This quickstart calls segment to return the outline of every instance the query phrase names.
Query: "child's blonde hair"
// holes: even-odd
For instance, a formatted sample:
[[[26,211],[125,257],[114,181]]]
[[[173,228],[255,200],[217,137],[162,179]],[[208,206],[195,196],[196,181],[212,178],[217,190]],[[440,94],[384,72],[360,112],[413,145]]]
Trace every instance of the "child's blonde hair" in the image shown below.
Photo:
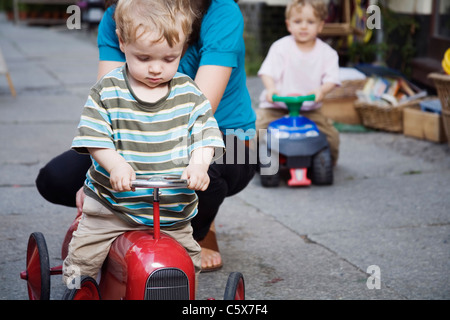
[[[180,41],[180,29],[186,37],[186,42],[192,30],[192,25],[195,18],[195,15],[189,3],[189,0],[119,0],[114,15],[118,34],[124,43],[134,42],[145,32],[159,33],[159,37],[155,38],[155,43],[165,39],[169,45],[171,47]]]
[[[286,9],[285,14],[286,19],[289,19],[291,14],[294,9],[300,9],[307,5],[311,5],[317,18],[318,18],[323,21],[327,19],[328,15],[328,10],[327,6],[323,0],[293,0],[287,5]]]

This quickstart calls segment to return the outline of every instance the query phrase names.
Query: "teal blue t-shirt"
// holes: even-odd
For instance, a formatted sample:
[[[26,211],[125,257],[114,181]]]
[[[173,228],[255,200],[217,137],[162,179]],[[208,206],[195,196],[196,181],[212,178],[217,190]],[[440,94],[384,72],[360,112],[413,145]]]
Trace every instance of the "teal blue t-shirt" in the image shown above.
[[[203,18],[198,42],[190,46],[181,60],[178,71],[186,74],[194,80],[199,66],[210,65],[223,66],[232,68],[231,76],[221,101],[214,115],[223,134],[235,133],[242,139],[252,138],[254,133],[256,116],[251,106],[251,99],[246,84],[245,61],[245,46],[243,37],[244,23],[239,6],[232,0],[212,0],[210,7]],[[103,61],[125,61],[125,56],[120,50],[118,39],[115,32],[116,26],[113,17],[115,5],[107,9],[99,26],[98,35],[99,59]],[[242,133],[232,131],[242,129]]]

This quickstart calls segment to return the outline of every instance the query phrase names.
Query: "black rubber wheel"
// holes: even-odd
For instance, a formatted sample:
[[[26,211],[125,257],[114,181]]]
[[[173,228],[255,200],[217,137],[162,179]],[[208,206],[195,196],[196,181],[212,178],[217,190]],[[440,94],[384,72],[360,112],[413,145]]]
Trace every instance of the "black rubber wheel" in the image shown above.
[[[331,156],[330,149],[327,147],[315,155],[312,160],[311,180],[313,184],[318,185],[329,185],[333,184],[333,168]]]
[[[26,263],[27,285],[29,300],[50,300],[50,271],[48,250],[45,239],[42,233],[38,232],[35,232],[30,235],[28,242]]]
[[[227,282],[224,295],[224,300],[245,300],[245,285],[243,275],[239,272],[232,272],[229,276]]]
[[[96,281],[92,277],[86,276],[81,276],[80,283],[80,288],[71,288],[73,289],[66,288],[62,298],[64,300],[101,300],[99,288]]]
[[[261,183],[263,187],[278,187],[281,179],[280,180],[279,159],[280,155],[276,152],[272,150],[269,150],[266,143],[262,143],[259,145],[258,156],[258,169],[260,176]],[[276,172],[271,166],[276,164]],[[260,159],[264,159],[263,163]]]
[[[280,183],[280,173],[277,173],[273,175],[260,175],[260,177],[261,183],[263,187],[269,187],[267,188],[274,187],[278,187]]]

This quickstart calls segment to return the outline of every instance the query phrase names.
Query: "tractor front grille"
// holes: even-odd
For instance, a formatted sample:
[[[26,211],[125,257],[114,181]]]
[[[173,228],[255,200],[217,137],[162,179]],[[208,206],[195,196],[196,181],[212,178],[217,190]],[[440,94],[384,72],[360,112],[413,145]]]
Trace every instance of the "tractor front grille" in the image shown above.
[[[189,282],[187,276],[182,270],[174,268],[165,268],[156,270],[148,277],[146,285],[145,300],[189,300]]]

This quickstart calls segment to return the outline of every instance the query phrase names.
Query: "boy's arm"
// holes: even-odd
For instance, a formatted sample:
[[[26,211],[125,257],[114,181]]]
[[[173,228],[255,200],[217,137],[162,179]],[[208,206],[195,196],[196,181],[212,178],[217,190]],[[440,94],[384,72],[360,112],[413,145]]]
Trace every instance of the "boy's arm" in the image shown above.
[[[210,164],[214,155],[214,147],[202,147],[196,149],[192,151],[190,160],[188,165],[183,172],[181,178],[190,180],[189,181],[188,189],[205,191],[209,185],[210,179],[207,172]]]
[[[260,77],[266,90],[266,100],[269,102],[273,103],[273,101],[272,96],[277,93],[276,86],[275,88],[275,83],[274,79],[270,76],[269,75],[261,74]]]
[[[103,148],[88,148],[89,152],[92,156],[99,164],[102,167],[110,174],[110,181],[112,188],[116,191],[131,191],[131,181],[136,179],[135,173],[133,169],[126,161],[116,150]]]
[[[324,97],[336,87],[336,85],[335,83],[327,82],[329,83],[325,83],[314,92],[315,96],[316,96],[315,101],[316,103],[322,101]]]

